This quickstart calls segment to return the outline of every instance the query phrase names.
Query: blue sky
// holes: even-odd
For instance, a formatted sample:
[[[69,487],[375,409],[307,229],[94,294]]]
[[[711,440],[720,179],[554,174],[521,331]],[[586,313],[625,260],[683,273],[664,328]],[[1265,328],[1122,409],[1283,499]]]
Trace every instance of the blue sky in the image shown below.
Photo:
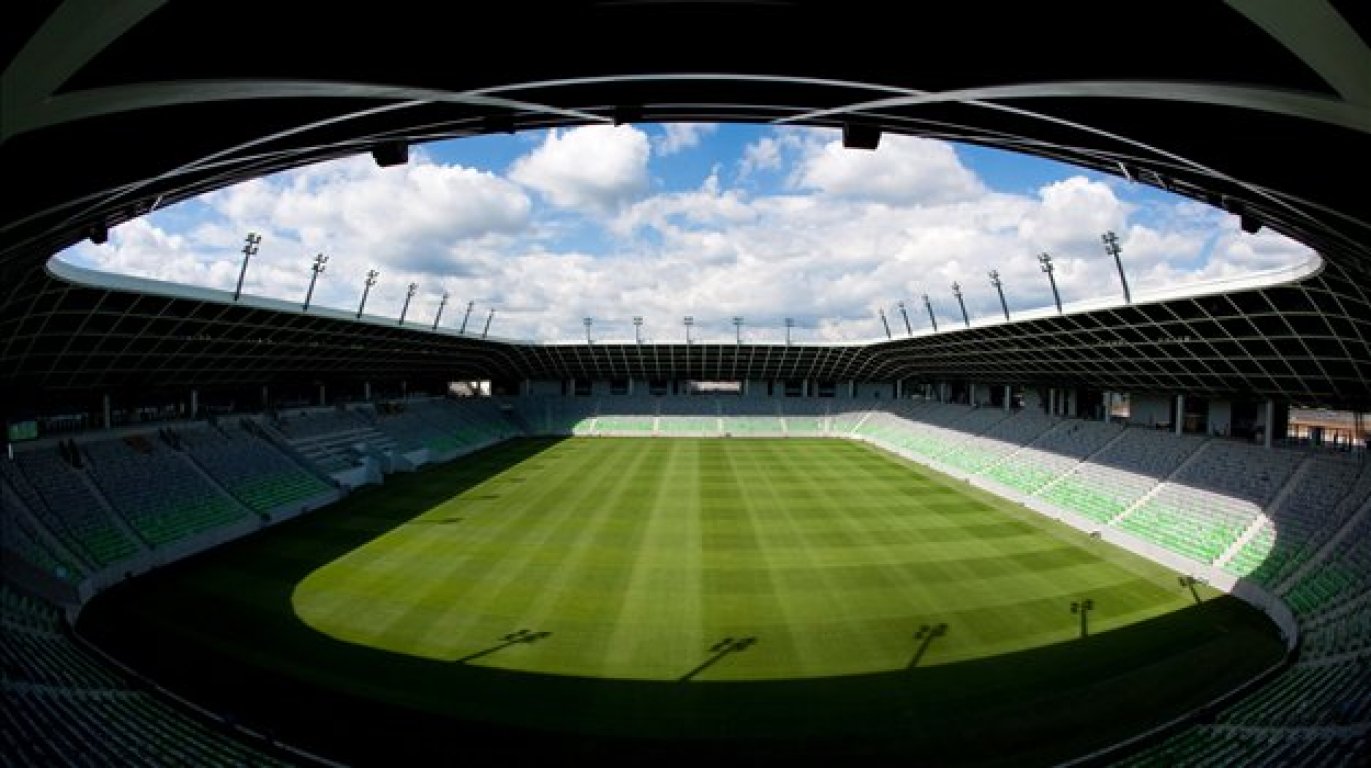
[[[784,317],[796,318],[796,341],[866,340],[884,336],[878,314],[928,293],[948,327],[961,321],[950,286],[960,283],[972,318],[999,316],[999,304],[985,273],[998,269],[1012,313],[1050,306],[1052,298],[1036,257],[1051,252],[1065,302],[1118,294],[1117,275],[1099,240],[1105,230],[1118,233],[1133,292],[1147,293],[1299,264],[1312,257],[1306,248],[1267,231],[1247,236],[1229,214],[1140,184],[1052,162],[980,147],[887,135],[876,152],[843,149],[837,131],[753,125],[643,125],[538,131],[416,146],[407,165],[381,170],[366,155],[299,169],[209,194],[115,228],[106,246],[83,244],[61,256],[81,266],[232,291],[248,231],[262,235],[244,292],[291,300],[302,299],[316,252],[330,257],[315,294],[315,304],[355,310],[367,269],[382,273],[368,300],[367,313],[396,318],[410,282],[419,286],[408,316],[414,322],[430,322],[445,291],[453,308],[474,301],[480,313],[496,309],[495,336],[567,341],[584,338],[583,317],[592,317],[596,339],[632,339],[632,316],[643,316],[645,337],[665,341],[682,336],[681,317],[696,317],[695,339],[733,339],[732,316],[745,317],[744,340],[763,342],[784,339]],[[449,310],[444,325],[460,324],[460,312]]]

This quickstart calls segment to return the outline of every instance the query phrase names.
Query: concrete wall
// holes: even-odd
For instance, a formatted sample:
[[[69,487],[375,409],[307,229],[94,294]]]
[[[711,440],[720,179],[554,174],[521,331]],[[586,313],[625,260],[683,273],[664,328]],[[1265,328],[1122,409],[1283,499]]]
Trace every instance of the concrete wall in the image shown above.
[[[856,401],[872,401],[876,400],[887,401],[894,398],[894,385],[890,382],[858,382],[856,389]]]
[[[1210,400],[1207,417],[1208,429],[1211,434],[1227,435],[1231,430],[1232,405],[1230,401],[1222,400]]]
[[[1170,423],[1174,397],[1165,395],[1143,394],[1133,394],[1131,398],[1130,423],[1146,426],[1152,426],[1156,424]]]
[[[563,383],[564,382],[553,380],[551,381],[534,381],[530,382],[530,386],[529,393],[534,396],[561,396]]]

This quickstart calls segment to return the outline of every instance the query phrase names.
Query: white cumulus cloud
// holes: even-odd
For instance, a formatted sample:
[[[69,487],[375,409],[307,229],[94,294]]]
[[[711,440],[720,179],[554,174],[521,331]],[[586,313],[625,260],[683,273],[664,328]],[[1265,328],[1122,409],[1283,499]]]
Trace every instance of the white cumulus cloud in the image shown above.
[[[970,199],[986,194],[986,188],[971,170],[963,166],[951,144],[917,137],[885,136],[876,151],[845,149],[838,138],[824,141],[819,137],[833,132],[815,132],[808,133],[802,162],[791,179],[797,188],[819,191],[830,196],[895,204],[938,204]]]
[[[243,235],[254,230],[264,238],[247,274],[246,292],[298,301],[306,290],[311,256],[322,251],[331,257],[314,297],[315,304],[355,310],[367,269],[382,271],[366,305],[369,313],[397,317],[410,281],[420,286],[408,316],[413,323],[431,320],[443,290],[451,294],[444,325],[458,327],[467,302],[475,302],[471,327],[479,331],[493,307],[495,336],[540,339],[583,339],[582,317],[592,317],[595,339],[633,339],[632,317],[642,316],[644,338],[664,342],[683,338],[682,317],[694,316],[696,340],[732,340],[732,317],[743,317],[745,341],[784,340],[784,318],[796,319],[796,341],[870,339],[885,335],[878,313],[884,309],[893,332],[904,334],[903,301],[915,332],[930,326],[922,297],[927,293],[943,329],[962,323],[951,283],[959,283],[971,318],[1000,317],[1000,304],[986,272],[998,270],[1011,313],[1051,306],[1052,296],[1036,255],[1050,251],[1064,302],[1121,295],[1116,269],[1099,240],[1104,230],[1118,233],[1131,286],[1137,293],[1299,263],[1312,256],[1307,248],[1267,231],[1247,236],[1232,216],[1198,204],[1150,197],[1121,182],[1105,182],[1072,168],[1027,194],[991,190],[948,144],[886,135],[877,153],[843,149],[832,130],[769,129],[725,157],[713,152],[723,140],[701,148],[716,166],[701,170],[702,181],[648,193],[653,143],[645,131],[623,126],[552,131],[538,139],[505,173],[437,163],[420,152],[402,168],[379,169],[366,157],[313,167],[247,183],[115,228],[106,246],[81,245],[70,257],[82,265],[231,290],[238,274]],[[740,170],[730,184],[721,168]]]
[[[644,193],[648,186],[647,168],[650,151],[647,135],[631,125],[615,126],[589,126],[565,130],[550,130],[543,143],[531,152],[515,161],[509,172],[510,178],[538,192],[554,205],[590,213],[607,214],[619,209]]]
[[[704,123],[674,123],[662,125],[663,133],[654,139],[654,149],[659,156],[669,156],[699,145],[703,138],[717,131],[717,125]]]

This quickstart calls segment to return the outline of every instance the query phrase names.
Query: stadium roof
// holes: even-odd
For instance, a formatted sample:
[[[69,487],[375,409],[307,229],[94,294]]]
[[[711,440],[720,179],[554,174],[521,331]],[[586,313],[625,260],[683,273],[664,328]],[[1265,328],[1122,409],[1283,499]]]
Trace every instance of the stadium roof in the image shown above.
[[[0,380],[23,389],[75,389],[431,374],[463,378],[892,378],[908,376],[1267,396],[1328,405],[1371,405],[1371,196],[1365,192],[1365,157],[1371,157],[1371,64],[1366,9],[1354,2],[1276,2],[1018,5],[945,4],[919,27],[889,22],[887,4],[864,2],[590,2],[483,4],[475,17],[442,24],[426,4],[390,3],[362,12],[281,13],[278,4],[71,1],[6,6],[0,164],[10,188],[0,205]],[[837,126],[934,137],[1031,153],[1121,175],[1218,206],[1310,245],[1327,260],[1322,272],[1299,283],[972,328],[870,345],[543,345],[476,339],[277,306],[229,305],[224,296],[83,287],[49,275],[42,266],[56,250],[172,202],[277,170],[404,143],[524,129],[618,121],[751,121]],[[492,38],[508,46],[502,56],[488,54]]]

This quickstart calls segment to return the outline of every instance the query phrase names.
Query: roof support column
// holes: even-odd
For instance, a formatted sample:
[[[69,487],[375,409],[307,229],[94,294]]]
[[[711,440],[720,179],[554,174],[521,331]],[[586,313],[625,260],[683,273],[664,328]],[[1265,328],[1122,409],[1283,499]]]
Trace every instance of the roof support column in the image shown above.
[[[263,410],[265,411],[269,409],[269,390],[267,385],[263,385],[261,389],[261,405]]]
[[[1003,389],[1003,409],[1007,414],[1011,409],[1011,385],[1005,385]]]
[[[973,407],[977,406],[976,395],[976,386],[974,382],[968,382],[968,398],[969,404]]]
[[[857,396],[856,392],[857,386],[855,380],[849,380],[849,399],[853,399],[855,400]]]
[[[112,428],[111,417],[111,402],[109,394],[106,393],[102,395],[103,415],[103,422],[104,428],[108,430]]]
[[[1112,392],[1105,392],[1103,395],[1102,421],[1106,423],[1110,422],[1110,416],[1112,411],[1113,399],[1114,396]]]
[[[189,417],[193,420],[198,416],[198,390],[192,389],[190,392],[190,412]]]
[[[895,399],[899,400],[903,398],[903,379],[896,379],[894,386]]]
[[[1048,415],[1052,416],[1056,416],[1056,394],[1057,390],[1054,388],[1049,388],[1048,393]]]
[[[370,402],[372,399],[371,385],[370,381],[363,381],[363,393],[364,401]]]
[[[1273,440],[1274,408],[1275,404],[1273,399],[1268,399],[1265,403],[1265,428],[1263,432],[1263,439],[1264,447],[1268,449],[1272,448]]]
[[[326,389],[324,384],[320,382],[319,387],[319,404],[321,407],[327,405],[326,393]]]
[[[1174,428],[1174,434],[1179,435],[1183,434],[1185,396],[1179,393],[1176,397],[1176,412]]]

